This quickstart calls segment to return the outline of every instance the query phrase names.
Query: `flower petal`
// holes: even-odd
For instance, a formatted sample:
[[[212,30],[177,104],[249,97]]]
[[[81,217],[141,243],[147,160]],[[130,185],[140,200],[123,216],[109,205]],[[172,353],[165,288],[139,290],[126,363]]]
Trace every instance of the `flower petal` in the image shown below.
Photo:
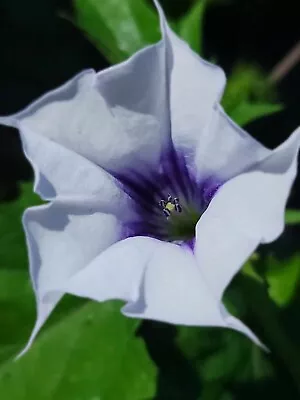
[[[91,260],[121,237],[121,227],[115,216],[97,211],[97,203],[88,203],[84,200],[74,201],[57,201],[50,204],[28,209],[24,215],[23,220],[29,252],[31,280],[35,291],[37,303],[37,322],[27,347],[24,351],[28,349],[39,330],[63,294],[55,289],[61,287],[69,278],[79,270],[89,264]]]
[[[160,15],[161,25],[168,56],[167,63],[169,75],[170,95],[170,108],[172,135],[175,146],[180,147],[184,147],[192,150],[200,139],[204,131],[207,123],[213,110],[213,105],[220,100],[224,89],[226,79],[222,69],[205,61],[190,49],[191,48],[173,32],[168,25],[161,7],[157,0],[153,1]]]
[[[0,118],[0,123],[19,128],[26,128],[35,133],[52,140],[110,171],[119,171],[124,168],[141,168],[140,159],[147,169],[147,164],[155,165],[159,158],[161,148],[168,139],[169,133],[166,124],[167,95],[165,73],[165,45],[161,42],[155,45],[145,48],[126,61],[118,65],[107,69],[97,74],[92,70],[84,71],[59,88],[46,94],[21,112],[11,116]]]
[[[300,127],[289,139],[276,149],[265,159],[251,168],[248,172],[240,175],[224,184],[219,190],[200,219],[196,227],[196,238],[195,253],[199,267],[216,297],[220,300],[224,291],[231,280],[258,245],[260,243],[265,243],[273,241],[282,233],[284,226],[284,213],[287,199],[296,174],[297,166],[297,157],[300,140]]]
[[[189,249],[168,243],[164,243],[153,238],[141,237],[135,237],[126,239],[113,245],[101,254],[86,267],[73,276],[62,289],[69,293],[99,301],[103,301],[111,299],[120,299],[128,302],[121,311],[128,317],[138,317],[180,324],[227,327],[238,330],[248,336],[257,344],[261,344],[254,334],[238,320],[233,317],[227,312],[222,304],[216,301],[203,278],[192,253]]]
[[[98,301],[102,301],[115,298],[129,302],[123,309],[125,315],[147,318],[175,323],[198,325],[222,325],[223,321],[217,304],[206,287],[191,251],[184,249],[177,245],[162,242],[153,238],[141,237],[135,237],[126,239],[112,246],[104,252],[87,267],[72,277],[64,289],[69,293],[90,298]]]
[[[207,284],[192,252],[188,247],[182,247],[168,243],[161,243],[155,250],[147,262],[140,287],[140,295],[138,299],[127,304],[121,311],[127,316],[143,318],[176,324],[195,326],[211,326],[232,328],[242,333],[247,336],[257,344],[263,347],[264,346],[251,330],[235,317],[231,316],[220,301],[216,299],[210,288]]]
[[[230,314],[229,313],[224,306],[225,305],[221,305],[221,310],[224,320],[226,324],[226,327],[233,329],[241,333],[250,338],[250,339],[264,350],[268,352],[269,350],[259,339],[250,329],[237,318]]]
[[[220,180],[226,180],[231,178],[244,171],[250,166],[262,160],[271,154],[271,150],[267,149],[252,137],[245,131],[234,123],[224,112],[220,105],[216,105],[212,114],[206,130],[199,141],[196,152],[195,162],[199,176],[208,176],[216,174]]]
[[[57,197],[72,197],[77,196],[90,197],[91,200],[96,197],[98,206],[104,212],[112,212],[116,214],[124,213],[124,209],[128,210],[129,197],[121,190],[112,176],[102,169],[78,154],[53,141],[45,137],[32,132],[28,129],[24,128],[21,133],[21,137],[25,154],[33,166],[35,173],[35,183],[34,190],[43,198],[48,200]]]
[[[128,301],[133,301],[138,300],[142,278],[146,264],[161,243],[161,242],[155,239],[141,236],[128,238],[114,244],[92,261],[84,270],[80,271],[69,280],[63,288],[66,292],[98,301],[103,301],[111,299],[118,299]]]
[[[151,319],[178,324],[212,326],[222,326],[224,323],[220,312],[219,305],[215,300],[202,276],[192,252],[187,248],[173,244],[160,242],[145,266],[144,275],[141,287],[139,299],[126,305],[123,310],[125,315],[130,316]]]

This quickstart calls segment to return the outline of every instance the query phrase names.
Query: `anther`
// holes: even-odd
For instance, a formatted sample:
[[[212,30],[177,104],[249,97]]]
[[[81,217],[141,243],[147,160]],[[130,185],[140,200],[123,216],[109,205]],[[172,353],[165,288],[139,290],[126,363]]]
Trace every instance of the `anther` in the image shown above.
[[[160,200],[159,203],[158,203],[164,214],[167,218],[169,218],[174,210],[179,213],[183,212],[182,211],[182,208],[180,204],[179,200],[177,197],[173,198],[170,194],[168,194],[167,201],[163,200]]]
[[[179,202],[179,199],[178,198],[174,198],[173,203],[175,207],[175,210],[180,213],[182,212],[182,208]]]

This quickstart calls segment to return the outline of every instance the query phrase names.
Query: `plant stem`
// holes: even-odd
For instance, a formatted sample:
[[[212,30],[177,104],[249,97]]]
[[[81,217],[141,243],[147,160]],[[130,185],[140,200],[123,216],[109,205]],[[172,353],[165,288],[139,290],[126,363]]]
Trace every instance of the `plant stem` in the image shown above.
[[[283,79],[296,65],[300,60],[300,40],[285,56],[283,59],[278,62],[272,70],[269,76],[269,81],[273,83],[277,83]]]

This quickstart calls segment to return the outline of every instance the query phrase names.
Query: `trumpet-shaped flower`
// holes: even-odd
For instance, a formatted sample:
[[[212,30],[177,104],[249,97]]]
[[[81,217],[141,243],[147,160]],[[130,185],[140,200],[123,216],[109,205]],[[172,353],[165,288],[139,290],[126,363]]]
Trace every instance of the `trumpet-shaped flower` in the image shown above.
[[[37,320],[29,345],[65,292],[99,301],[119,298],[127,303],[121,311],[127,316],[157,320],[177,324],[226,327],[242,332],[258,343],[257,337],[240,321],[228,313],[222,302],[223,293],[232,278],[259,244],[274,241],[283,231],[285,206],[296,172],[300,129],[275,150],[269,150],[256,141],[227,117],[219,103],[225,84],[225,76],[221,69],[201,59],[169,28],[160,5],[154,0],[160,17],[163,40],[138,52],[125,62],[97,73],[92,70],[84,71],[58,89],[51,91],[17,114],[1,118],[0,123],[19,128],[24,151],[35,171],[35,191],[49,203],[26,210],[23,220],[29,252],[31,278],[37,301]]]

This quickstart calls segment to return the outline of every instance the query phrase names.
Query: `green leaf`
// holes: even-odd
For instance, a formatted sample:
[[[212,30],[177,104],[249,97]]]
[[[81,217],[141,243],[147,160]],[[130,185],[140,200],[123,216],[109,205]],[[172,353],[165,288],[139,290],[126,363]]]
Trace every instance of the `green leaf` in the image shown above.
[[[266,102],[272,102],[275,97],[274,88],[269,83],[265,74],[256,66],[242,63],[238,63],[234,68],[228,79],[224,95],[223,94],[222,103],[227,113],[229,113],[238,106],[241,102],[253,100],[253,101]]]
[[[119,312],[120,302],[109,302],[100,304],[93,302],[89,302],[46,331],[27,354],[18,361],[8,363],[0,369],[0,391],[2,399],[24,400],[31,399],[48,400],[52,399],[61,400],[91,399],[112,400],[127,400],[151,398],[155,393],[155,369],[145,350],[142,340],[134,336],[138,322],[124,317]]]
[[[247,276],[259,283],[264,284],[264,280],[263,279],[258,273],[254,267],[252,262],[246,262],[243,267],[242,269],[242,273]],[[249,261],[256,261],[259,259],[259,255],[256,253],[254,253],[251,257]]]
[[[36,316],[34,295],[30,280],[28,270],[8,269],[0,269],[0,307],[1,311],[0,318],[0,364],[12,357],[15,357],[24,347],[28,339],[33,328]],[[60,303],[46,325],[46,327],[52,326],[64,317],[68,313],[85,303],[87,301],[71,296],[67,295]]]
[[[246,64],[237,64],[233,70],[228,80],[224,95],[222,99],[222,105],[229,116],[239,125],[244,125],[256,119],[282,110],[283,106],[276,103],[276,95],[275,90],[269,82],[266,75],[261,70],[255,66]]]
[[[280,104],[263,103],[255,102],[257,103],[252,103],[245,101],[242,102],[236,107],[231,111],[230,115],[233,120],[239,125],[243,126],[258,118],[273,114],[273,113],[281,111],[284,107]]]
[[[29,275],[27,271],[12,269],[0,269],[0,307],[1,311],[0,318],[0,323],[1,327],[0,334],[0,364],[11,357],[15,356],[25,344],[25,342],[28,338],[33,325],[35,314],[35,309],[33,293],[29,280]]]
[[[21,185],[22,193],[16,201],[4,203],[0,203],[0,269],[6,268],[13,269],[19,269],[21,268],[26,269],[28,264],[27,259],[27,254],[25,240],[21,220],[24,209],[33,205],[41,204],[41,201],[37,195],[33,193],[31,182]]]
[[[217,329],[203,328],[194,328],[180,327],[177,339],[179,346],[187,358],[195,364],[201,377],[203,382],[224,384],[229,383],[263,379],[273,374],[273,369],[264,352],[245,337],[234,331]]]
[[[227,391],[226,390],[223,385],[217,382],[212,382],[214,383],[208,383],[203,386],[201,396],[198,400],[232,400],[234,399],[232,395]]]
[[[286,209],[285,220],[286,224],[290,225],[299,224],[300,222],[300,210],[292,209],[288,209],[287,211]]]
[[[188,43],[193,50],[199,54],[201,54],[202,50],[202,46],[203,26],[204,15],[206,8],[207,0],[197,0],[191,7],[189,10],[182,18],[179,22],[178,32],[181,37]]]
[[[30,206],[41,204],[40,198],[33,192],[31,183],[26,183],[21,186],[22,193],[17,200],[7,203],[0,204],[0,306],[1,310],[0,317],[0,363],[17,354],[24,346],[28,338],[33,326],[35,318],[35,304],[33,291],[29,277],[28,266],[28,260],[25,239],[22,226],[21,219],[24,209]],[[62,301],[51,320],[50,324],[58,320],[72,309],[77,308],[79,303],[77,299],[69,297]]]
[[[84,31],[97,48],[103,53],[110,62],[115,63],[119,62],[123,60],[145,46],[160,40],[160,35],[158,18],[154,10],[149,6],[145,0],[74,0],[75,20],[75,24]]]
[[[0,277],[0,364],[0,388],[1,398],[20,400],[34,399],[45,400],[54,398],[60,400],[90,399],[127,400],[149,398],[155,394],[155,369],[148,357],[141,339],[135,338],[135,332],[138,322],[124,317],[119,313],[120,303],[110,302],[105,304],[91,303],[69,296],[62,301],[41,334],[27,354],[17,362],[11,361],[25,345],[33,326],[35,315],[34,297],[27,269],[28,265],[25,242],[21,222],[21,216],[25,208],[31,205],[41,203],[40,199],[33,193],[31,183],[22,186],[22,195],[15,202],[0,204],[0,250],[1,254]]]
[[[297,254],[287,260],[283,261],[277,261],[274,257],[270,257],[267,263],[267,270],[265,275],[269,287],[268,288],[269,295],[276,304],[281,307],[285,307],[288,306],[295,296],[297,292],[297,288],[299,287],[300,277],[300,255]]]

